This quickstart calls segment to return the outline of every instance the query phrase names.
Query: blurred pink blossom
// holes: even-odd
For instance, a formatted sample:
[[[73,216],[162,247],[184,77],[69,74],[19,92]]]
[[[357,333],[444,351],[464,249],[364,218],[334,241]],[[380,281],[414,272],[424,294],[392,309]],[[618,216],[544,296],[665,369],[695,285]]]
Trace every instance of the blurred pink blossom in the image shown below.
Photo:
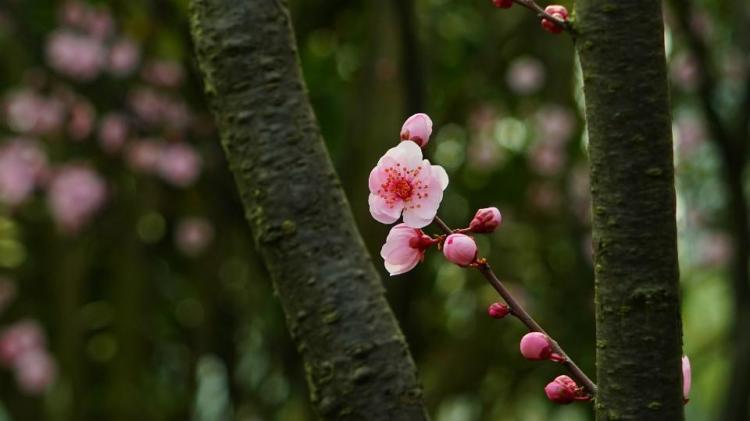
[[[14,365],[14,370],[17,382],[21,390],[27,394],[36,395],[43,394],[54,381],[56,377],[56,365],[51,355],[45,349],[34,349],[19,356]]]
[[[699,256],[698,261],[700,265],[715,267],[720,267],[726,265],[730,258],[733,252],[733,248],[732,241],[726,233],[720,232],[712,232],[700,238],[697,245]]]
[[[163,124],[173,128],[182,129],[188,125],[191,117],[190,112],[186,104],[182,101],[159,93],[153,89],[142,87],[134,90],[130,93],[128,100],[131,108],[138,118],[144,122],[151,125],[156,125]]]
[[[93,130],[96,116],[96,112],[92,104],[85,100],[79,100],[71,106],[68,127],[68,133],[73,140],[82,140],[88,137]]]
[[[700,74],[696,59],[691,55],[687,53],[679,53],[670,61],[670,72],[672,81],[679,87],[684,90],[689,91],[695,89],[698,82],[698,78]]]
[[[109,72],[117,76],[126,76],[132,73],[138,65],[140,61],[140,51],[138,45],[132,40],[128,38],[119,38],[111,47],[108,56],[107,64]]]
[[[114,31],[114,21],[110,11],[105,7],[95,8],[90,9],[85,22],[86,30],[92,35],[100,39],[104,39],[111,35]]]
[[[528,197],[531,204],[535,209],[546,212],[553,212],[559,207],[562,199],[559,191],[553,184],[547,183],[535,183],[530,186],[528,192]]]
[[[506,81],[511,90],[517,94],[526,95],[535,93],[543,86],[545,79],[545,70],[543,65],[539,59],[527,56],[516,58],[510,65],[506,74]]]
[[[198,153],[189,145],[182,143],[174,143],[165,146],[160,152],[157,165],[158,174],[169,183],[179,187],[186,187],[192,184],[197,178],[201,171],[201,159]]]
[[[0,363],[7,367],[14,366],[20,357],[24,354],[44,347],[46,342],[44,334],[40,326],[36,321],[28,319],[24,319],[13,324],[3,330],[0,334]]]
[[[108,153],[115,153],[121,150],[128,136],[129,128],[127,117],[119,113],[109,113],[101,118],[98,130],[98,136],[100,144],[103,150]]]
[[[46,52],[47,62],[53,69],[78,81],[91,81],[101,72],[106,60],[105,50],[101,42],[95,38],[65,30],[57,30],[50,35],[47,41]]]
[[[547,142],[558,144],[566,143],[572,135],[576,125],[576,118],[574,113],[567,108],[557,105],[547,105],[538,109],[534,116],[538,133],[541,139]]]
[[[154,60],[147,63],[141,73],[144,80],[151,84],[158,86],[172,88],[179,86],[182,82],[184,78],[184,71],[179,62],[168,60]]]
[[[544,141],[536,144],[529,152],[529,163],[532,169],[538,174],[545,176],[553,176],[559,174],[568,159],[564,149],[558,144]]]
[[[8,142],[0,148],[0,201],[12,206],[16,206],[22,203],[27,199],[44,176],[47,168],[47,157],[36,142],[28,139],[16,139]]]
[[[63,24],[76,28],[83,29],[86,23],[89,10],[87,5],[79,1],[66,1],[60,9],[60,19]]]
[[[706,132],[700,117],[693,115],[688,115],[682,114],[675,119],[676,137],[677,149],[681,156],[688,156],[696,152],[701,145],[705,143],[706,136]]]
[[[74,233],[84,226],[88,221],[103,206],[106,196],[106,187],[102,177],[88,167],[77,164],[70,164],[59,169],[52,179],[48,187],[48,202],[52,215],[60,229],[68,233]]]
[[[13,130],[20,133],[39,134],[37,135],[45,134],[59,130],[63,123],[65,110],[64,105],[61,101],[55,98],[46,98],[30,90],[21,90],[8,95],[5,101],[5,112],[8,126]]]
[[[163,146],[163,141],[155,139],[143,139],[131,143],[127,150],[127,162],[132,169],[139,172],[152,173],[157,171],[160,156]]]
[[[189,217],[181,219],[177,226],[175,234],[175,242],[179,250],[186,255],[191,256],[197,255],[204,251],[206,247],[210,244],[214,236],[214,229],[212,225],[207,219],[198,217]]]

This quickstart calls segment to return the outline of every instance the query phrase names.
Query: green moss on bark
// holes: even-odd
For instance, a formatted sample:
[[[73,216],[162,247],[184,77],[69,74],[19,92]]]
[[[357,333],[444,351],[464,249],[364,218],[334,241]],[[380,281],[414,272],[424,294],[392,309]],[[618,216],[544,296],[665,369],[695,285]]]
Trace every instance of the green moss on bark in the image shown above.
[[[577,0],[576,12],[577,45],[582,67],[589,138],[596,289],[597,351],[597,381],[599,389],[595,407],[598,420],[683,420],[680,361],[682,341],[676,237],[674,178],[670,111],[666,70],[661,2],[650,0]]]
[[[402,335],[384,297],[382,285],[363,244],[321,137],[300,72],[293,33],[285,2],[277,0],[193,0],[192,5],[192,29],[198,61],[229,163],[234,174],[257,246],[269,270],[286,315],[289,330],[304,360],[313,403],[322,419],[381,420],[420,420],[426,418],[415,368]]]

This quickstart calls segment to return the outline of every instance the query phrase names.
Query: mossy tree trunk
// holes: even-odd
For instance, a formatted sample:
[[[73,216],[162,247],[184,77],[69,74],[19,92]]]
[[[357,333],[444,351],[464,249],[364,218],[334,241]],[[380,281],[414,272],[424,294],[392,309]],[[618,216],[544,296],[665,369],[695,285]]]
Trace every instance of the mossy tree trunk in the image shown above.
[[[192,0],[192,31],[199,64],[227,157],[236,181],[257,246],[269,270],[287,318],[288,327],[306,366],[312,400],[321,418],[363,420],[418,420],[426,417],[412,359],[383,293],[382,285],[361,240],[336,174],[331,164],[307,97],[299,66],[294,38],[286,3],[281,0]]]
[[[650,0],[577,0],[576,9],[577,46],[582,68],[589,139],[596,290],[597,380],[599,388],[596,404],[596,420],[683,420],[683,411],[681,370],[682,340],[676,236],[674,176],[670,110],[666,69],[661,2]]]

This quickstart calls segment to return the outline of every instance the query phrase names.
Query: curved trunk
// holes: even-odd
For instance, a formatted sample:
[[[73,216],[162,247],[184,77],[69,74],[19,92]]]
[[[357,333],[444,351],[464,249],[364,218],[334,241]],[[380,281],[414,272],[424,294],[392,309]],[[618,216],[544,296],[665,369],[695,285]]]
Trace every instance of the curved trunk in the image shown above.
[[[671,124],[666,70],[661,2],[649,0],[578,0],[576,12],[577,45],[582,67],[589,139],[596,288],[597,356],[597,381],[599,388],[596,405],[597,420],[683,420],[683,407],[681,381],[681,348],[682,342],[676,236],[674,175],[672,151]]]
[[[257,247],[269,270],[286,315],[289,330],[305,362],[313,403],[323,419],[381,420],[426,419],[413,362],[391,311],[387,304],[379,278],[365,249],[326,150],[308,100],[299,67],[294,38],[285,2],[278,0],[193,0],[192,5],[192,29],[198,60],[229,164],[236,180]]]

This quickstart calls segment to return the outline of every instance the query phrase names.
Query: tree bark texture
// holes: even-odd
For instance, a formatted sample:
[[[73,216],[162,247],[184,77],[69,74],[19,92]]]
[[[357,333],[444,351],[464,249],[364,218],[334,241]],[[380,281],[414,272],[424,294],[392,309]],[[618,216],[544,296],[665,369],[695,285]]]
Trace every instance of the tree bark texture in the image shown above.
[[[595,277],[596,281],[597,381],[599,388],[595,406],[597,420],[683,420],[683,410],[681,369],[682,341],[676,235],[674,175],[670,109],[667,80],[661,2],[650,0],[578,0],[576,11],[577,48],[580,55],[584,84],[590,155]]]
[[[230,166],[235,178],[257,246],[269,270],[287,319],[288,327],[305,364],[312,401],[321,418],[361,420],[420,420],[426,418],[415,367],[402,334],[385,299],[382,285],[355,225],[349,207],[329,158],[307,96],[299,65],[294,37],[286,4],[281,0],[193,0],[191,27],[199,65]]]

